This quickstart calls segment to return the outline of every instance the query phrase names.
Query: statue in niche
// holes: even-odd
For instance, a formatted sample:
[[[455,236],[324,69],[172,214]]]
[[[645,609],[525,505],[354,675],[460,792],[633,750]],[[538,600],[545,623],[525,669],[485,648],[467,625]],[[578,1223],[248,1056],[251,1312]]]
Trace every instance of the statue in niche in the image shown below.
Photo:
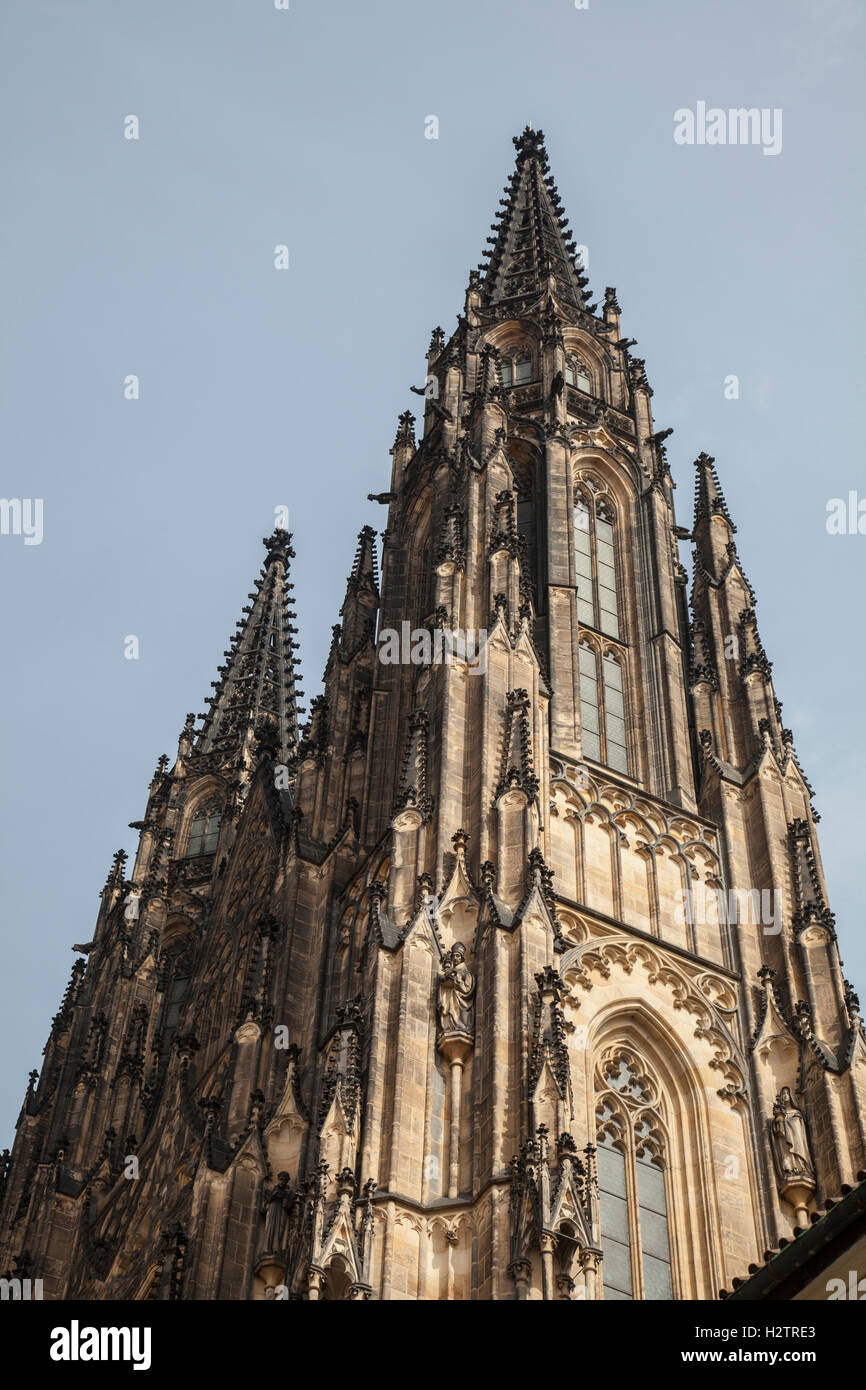
[[[790,1087],[783,1087],[774,1105],[773,1116],[769,1123],[771,1144],[780,1184],[787,1185],[793,1180],[805,1180],[814,1183],[815,1171],[811,1160],[804,1116],[802,1111],[795,1105]]]
[[[277,1176],[277,1184],[271,1189],[266,1191],[262,1211],[265,1221],[263,1248],[266,1253],[278,1253],[284,1249],[286,1219],[294,1203],[295,1197],[289,1186],[290,1174],[282,1170]]]
[[[442,1033],[453,1033],[472,1034],[474,1027],[474,1009],[475,979],[465,962],[467,949],[459,941],[442,958],[442,973],[439,978],[439,990],[438,1011]]]

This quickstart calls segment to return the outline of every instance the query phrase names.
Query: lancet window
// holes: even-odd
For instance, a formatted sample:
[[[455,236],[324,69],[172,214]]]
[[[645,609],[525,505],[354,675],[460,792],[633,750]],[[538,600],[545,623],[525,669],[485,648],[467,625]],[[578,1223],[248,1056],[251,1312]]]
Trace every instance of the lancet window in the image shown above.
[[[604,1298],[614,1300],[665,1300],[674,1298],[668,1221],[667,1140],[658,1085],[638,1058],[625,1048],[611,1048],[604,1054],[596,1072],[596,1113],[599,1196],[602,1238]]]

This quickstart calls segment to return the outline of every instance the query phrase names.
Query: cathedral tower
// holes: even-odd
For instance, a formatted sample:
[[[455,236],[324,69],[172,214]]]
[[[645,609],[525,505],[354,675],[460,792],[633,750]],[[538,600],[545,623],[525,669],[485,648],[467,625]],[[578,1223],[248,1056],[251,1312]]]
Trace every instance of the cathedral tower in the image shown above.
[[[46,1297],[158,1299],[710,1299],[866,1166],[866,1043],[853,990],[842,974],[808,786],[783,719],[713,459],[697,459],[693,530],[676,525],[669,465],[642,359],[632,357],[613,288],[594,306],[538,131],[516,138],[516,163],[453,335],[433,330],[418,438],[409,412],[397,424],[381,552],[373,529],[362,529],[318,696],[300,733],[288,596],[289,536],[275,532],[202,721],[188,716],[173,765],[161,758],[149,795],[133,870],[115,855],[92,942],[84,945],[21,1114],[0,1216],[0,1265],[44,1279]],[[677,543],[695,546],[691,595]]]

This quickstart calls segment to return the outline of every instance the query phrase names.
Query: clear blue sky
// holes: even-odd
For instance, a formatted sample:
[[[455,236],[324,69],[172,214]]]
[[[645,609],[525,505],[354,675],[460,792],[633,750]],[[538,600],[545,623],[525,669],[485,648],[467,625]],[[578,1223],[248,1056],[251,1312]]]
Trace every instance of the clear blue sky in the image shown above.
[[[44,543],[0,536],[4,601],[2,747],[3,964],[0,1005],[0,1140],[6,1143],[71,970],[73,941],[88,941],[113,850],[136,843],[127,823],[140,817],[158,754],[173,754],[186,711],[199,711],[258,566],[277,505],[290,506],[306,693],[315,695],[360,526],[384,520],[365,494],[387,487],[397,413],[416,404],[431,327],[452,328],[513,161],[511,137],[529,121],[545,130],[552,168],[597,295],[616,285],[626,333],[647,361],[658,427],[675,426],[669,448],[682,524],[691,522],[692,460],[702,448],[716,456],[784,712],[822,815],[821,842],[848,975],[866,989],[859,867],[863,834],[862,647],[856,636],[866,564],[866,537],[826,534],[826,501],[866,487],[860,432],[863,366],[863,81],[866,10],[859,0],[595,0],[582,12],[569,0],[442,0],[292,1],[287,13],[262,0],[8,0],[3,12],[3,227],[2,495],[44,499]],[[673,112],[697,104],[783,109],[783,152],[768,158],[756,147],[676,146]],[[273,270],[274,244],[290,246],[291,270]],[[123,379],[140,376],[140,400],[124,401]],[[128,114],[140,118],[140,141],[122,138]],[[724,377],[740,377],[740,400],[725,400]],[[140,660],[124,659],[124,637],[139,637]],[[424,139],[424,119],[438,115],[440,139]]]

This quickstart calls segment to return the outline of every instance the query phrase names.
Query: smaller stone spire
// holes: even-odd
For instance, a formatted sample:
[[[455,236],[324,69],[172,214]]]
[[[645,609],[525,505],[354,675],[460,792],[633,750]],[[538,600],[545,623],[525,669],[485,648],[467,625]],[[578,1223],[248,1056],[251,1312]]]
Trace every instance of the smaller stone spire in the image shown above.
[[[695,491],[694,524],[696,529],[699,521],[722,515],[728,524],[732,533],[737,531],[729,512],[715,467],[714,457],[702,452],[695,461],[696,476]]]
[[[361,647],[374,640],[377,610],[379,602],[378,569],[376,550],[376,531],[366,524],[359,533],[353,565],[347,580],[346,595],[341,609],[340,650],[344,660],[352,657]]]
[[[298,744],[298,700],[303,694],[296,689],[296,630],[291,621],[296,615],[288,608],[293,585],[288,581],[289,563],[294,556],[289,533],[279,527],[263,541],[266,553],[262,570],[249,597],[253,602],[245,606],[213,687],[215,692],[208,700],[209,710],[195,739],[193,753],[218,754],[230,758],[238,754],[246,735],[267,726],[278,736],[281,758],[290,760]]]
[[[692,537],[695,548],[696,574],[699,569],[714,582],[720,582],[735,562],[739,565],[733,536],[737,529],[727,506],[713,458],[702,452],[695,461],[695,488],[694,519]],[[724,523],[720,526],[716,523],[720,520]]]

